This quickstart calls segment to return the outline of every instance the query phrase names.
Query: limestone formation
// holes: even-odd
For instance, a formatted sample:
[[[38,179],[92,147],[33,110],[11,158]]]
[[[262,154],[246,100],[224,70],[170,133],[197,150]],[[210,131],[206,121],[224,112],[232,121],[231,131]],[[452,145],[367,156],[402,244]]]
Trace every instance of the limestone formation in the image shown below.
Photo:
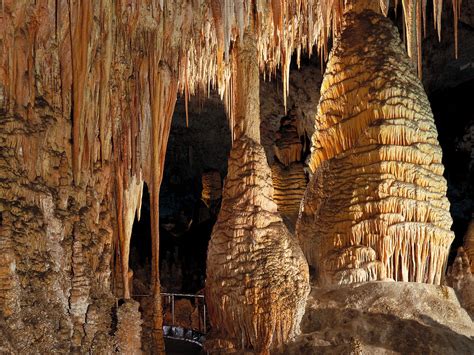
[[[468,257],[470,262],[471,272],[474,273],[474,220],[471,220],[465,235],[464,238],[464,250]]]
[[[452,265],[449,267],[446,280],[448,285],[454,289],[462,307],[466,309],[470,315],[474,320],[474,276],[471,271],[470,258],[461,246],[458,250],[457,255]]]
[[[205,95],[216,88],[226,105],[237,145],[236,154],[261,154],[258,143],[245,143],[254,150],[242,153],[243,133],[258,142],[258,103],[252,100],[257,95],[259,69],[266,77],[275,76],[278,67],[282,69],[284,107],[288,96],[290,61],[295,52],[298,65],[303,52],[311,54],[315,44],[324,62],[327,56],[328,40],[332,32],[339,33],[343,2],[330,0],[259,0],[145,1],[81,0],[31,1],[3,0],[0,8],[0,352],[31,353],[109,352],[113,332],[111,310],[114,298],[126,298],[124,310],[130,307],[134,326],[138,324],[138,310],[131,305],[130,273],[128,262],[132,220],[140,213],[140,195],[145,182],[151,194],[152,262],[151,298],[144,302],[151,317],[153,341],[149,348],[158,353],[164,353],[159,270],[159,196],[168,137],[177,94],[182,94],[186,102],[192,94]],[[430,251],[422,242],[421,264],[427,252],[432,254],[428,276],[415,277],[437,282],[447,246],[444,192],[424,185],[427,180],[443,185],[435,139],[430,136],[421,146],[410,149],[424,151],[423,158],[409,150],[397,151],[397,160],[416,159],[417,175],[402,163],[396,170],[405,177],[422,183],[416,190],[417,215],[423,214],[425,221],[412,227],[421,230],[416,236],[425,236],[427,231],[437,237],[430,239]],[[298,286],[279,290],[289,297],[283,312],[277,309],[279,293],[273,291],[262,299],[272,322],[284,322],[284,330],[264,334],[257,326],[259,339],[254,345],[260,348],[279,343],[295,333],[305,297],[307,272],[304,264],[286,231],[278,228],[278,239],[273,235],[262,239],[280,246],[272,257],[291,261],[280,263],[275,275],[291,275],[287,282]],[[366,246],[353,251],[364,256],[364,261],[396,271],[408,259],[406,249],[417,244],[394,245],[390,243],[372,251]],[[422,2],[422,10],[413,11],[414,1],[403,0],[407,30],[411,49],[415,32],[419,40],[426,1]],[[250,66],[238,65],[238,51],[247,32],[255,36],[255,49],[249,52]],[[403,125],[404,137],[434,134],[430,119],[415,126]],[[121,349],[132,352],[139,349],[135,327],[132,334],[120,333]],[[433,0],[436,28],[441,29],[441,0]],[[325,149],[346,149],[346,141],[334,142],[327,138]],[[411,195],[412,187],[394,181],[393,189]],[[459,18],[461,0],[453,0],[454,18]],[[272,201],[271,182],[265,180],[265,197]],[[261,196],[258,186],[249,185],[249,192],[258,200]],[[276,222],[278,213],[274,204],[266,212]],[[432,167],[428,162],[431,151],[426,144],[436,148]],[[384,141],[389,135],[382,124],[378,137]],[[404,224],[390,225],[400,235],[404,233]],[[384,21],[375,19],[374,27],[385,29]],[[242,320],[236,322],[253,330],[253,323]],[[399,215],[386,214],[387,221],[393,222]],[[393,79],[406,73],[393,69]],[[410,83],[413,76],[410,71],[403,79]],[[399,206],[398,200],[387,200],[390,206]],[[388,81],[372,78],[377,86]],[[271,178],[264,163],[264,179]],[[380,148],[375,154],[393,154]],[[409,280],[403,265],[401,278]],[[403,58],[396,57],[393,63],[405,63]],[[356,128],[372,129],[362,122]],[[414,210],[404,205],[411,217]],[[238,227],[238,235],[248,229]],[[433,178],[430,167],[438,171]],[[363,235],[373,241],[372,233]],[[360,92],[366,97],[374,92]],[[380,263],[372,261],[382,255]],[[395,34],[388,32],[390,42]]]
[[[202,174],[202,186],[201,199],[204,203],[207,208],[211,210],[215,210],[216,206],[222,197],[222,186],[221,177],[219,171],[212,170]]]
[[[230,155],[228,174],[225,181],[222,207],[212,234],[208,250],[206,292],[209,314],[213,327],[223,339],[231,340],[236,348],[252,348],[258,352],[264,352],[271,348],[280,346],[299,333],[299,323],[304,312],[305,300],[309,290],[307,265],[295,238],[291,236],[282,221],[273,198],[273,190],[270,172],[262,146],[250,139],[245,137],[236,141]]]
[[[274,190],[273,197],[278,206],[278,210],[283,217],[289,219],[294,227],[298,214],[300,208],[300,204],[306,189],[307,179],[304,170],[304,165],[300,162],[295,162],[286,167],[276,161],[271,167]]]
[[[418,283],[386,282],[370,282],[325,288],[313,288],[308,300],[307,310],[302,322],[302,335],[298,337],[294,343],[289,344],[282,353],[289,354],[434,354],[444,355],[471,354],[474,350],[473,338],[474,334],[473,322],[465,310],[461,307],[453,289],[449,287]]]
[[[206,289],[206,300],[215,338],[207,344],[207,350],[228,352],[232,349],[251,349],[258,353],[268,353],[269,349],[280,347],[299,333],[299,323],[304,312],[305,302],[309,289],[308,280],[309,276],[307,264],[295,238],[290,235],[279,214],[273,196],[271,173],[260,139],[259,97],[246,91],[246,85],[258,93],[259,87],[258,67],[256,59],[257,45],[254,36],[246,32],[241,44],[235,51],[235,87],[231,122],[235,122],[233,133],[235,138],[228,162],[228,173],[225,179],[221,209],[208,246]]]
[[[141,327],[142,321],[140,317],[140,313],[138,309],[139,303],[132,300],[128,300],[120,306],[117,312],[117,316],[118,322],[116,336],[117,349],[119,353],[135,355],[142,354],[141,347]]]
[[[278,206],[278,209],[284,219],[287,226],[293,231],[298,214],[302,197],[306,188],[307,180],[302,162],[303,150],[302,136],[304,136],[304,130],[298,127],[298,123],[301,123],[293,112],[291,112],[280,120],[280,127],[276,134],[275,143],[273,147],[275,157],[275,161],[271,166],[274,191],[274,199]]]
[[[276,139],[274,149],[275,156],[279,162],[286,166],[290,165],[293,162],[301,161],[303,145],[300,138],[296,121],[296,117],[289,115],[282,118],[280,128],[276,135]]]
[[[321,88],[321,97],[316,118],[310,167],[314,174],[306,191],[297,227],[297,233],[308,262],[315,267],[321,284],[341,284],[390,278],[399,281],[412,281],[439,284],[445,270],[449,248],[454,236],[450,229],[452,221],[446,196],[446,182],[442,176],[441,149],[437,140],[437,134],[429,104],[423,88],[401,46],[398,33],[389,20],[370,10],[345,12],[341,34],[336,39]]]

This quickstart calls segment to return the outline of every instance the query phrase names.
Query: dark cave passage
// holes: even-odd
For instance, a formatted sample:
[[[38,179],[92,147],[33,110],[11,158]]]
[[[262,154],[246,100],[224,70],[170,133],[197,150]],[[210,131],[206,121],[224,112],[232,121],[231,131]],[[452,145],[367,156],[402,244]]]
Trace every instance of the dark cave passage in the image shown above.
[[[438,138],[443,151],[443,163],[445,167],[444,175],[448,184],[447,196],[450,202],[450,212],[453,219],[452,229],[456,236],[450,251],[450,264],[456,255],[457,250],[463,243],[463,239],[470,221],[474,216],[474,189],[473,185],[474,177],[472,159],[472,136],[474,128],[474,113],[471,107],[472,96],[474,91],[474,80],[470,80],[455,87],[437,91],[429,96],[438,132]]]
[[[184,100],[178,101],[174,115],[167,150],[163,180],[160,193],[160,277],[163,292],[186,293],[197,293],[204,288],[207,246],[220,206],[220,198],[222,183],[227,171],[227,157],[230,150],[230,134],[224,108],[219,98],[211,97],[202,104],[194,100],[190,104],[189,127],[186,127]],[[145,186],[142,201],[141,219],[134,222],[131,241],[130,267],[134,272],[134,294],[142,294],[150,283],[151,247],[150,198],[147,186]]]

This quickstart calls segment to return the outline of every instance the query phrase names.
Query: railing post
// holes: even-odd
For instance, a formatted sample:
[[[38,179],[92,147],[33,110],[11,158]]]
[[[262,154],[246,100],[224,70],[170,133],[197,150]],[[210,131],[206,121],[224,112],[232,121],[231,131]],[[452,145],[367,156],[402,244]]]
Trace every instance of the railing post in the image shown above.
[[[203,298],[204,303],[203,301],[203,307],[204,313],[203,320],[204,326],[203,333],[206,334],[207,327],[206,324],[207,323],[206,320],[206,306],[205,301]]]
[[[174,327],[175,323],[175,302],[174,293],[171,297],[172,303],[172,324]]]

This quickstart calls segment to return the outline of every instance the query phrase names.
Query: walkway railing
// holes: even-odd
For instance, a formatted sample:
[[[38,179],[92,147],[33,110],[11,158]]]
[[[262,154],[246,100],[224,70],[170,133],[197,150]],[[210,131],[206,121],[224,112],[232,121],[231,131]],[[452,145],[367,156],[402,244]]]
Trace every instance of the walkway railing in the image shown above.
[[[182,340],[194,343],[202,346],[206,336],[208,324],[207,319],[207,313],[205,301],[205,296],[200,294],[165,293],[161,293],[163,300],[162,304],[164,313],[163,326],[164,336],[168,338]],[[194,302],[194,310],[197,309],[198,319],[197,327],[192,321],[192,311],[189,315],[190,324],[181,324],[176,318],[176,302],[183,299],[190,299],[192,307]],[[146,294],[133,294],[132,297],[152,297],[152,295]],[[169,308],[171,308],[171,325],[168,321],[166,315]]]
[[[203,334],[207,334],[207,313],[206,308],[205,299],[204,295],[194,294],[170,293],[160,293],[164,299],[163,305],[163,309],[166,309],[169,305],[171,308],[171,324],[166,324],[166,318],[164,321],[164,325],[173,326],[181,326],[176,321],[176,316],[175,312],[176,308],[176,301],[183,299],[189,299],[192,305],[194,300],[194,305],[198,312],[199,317],[199,321],[198,326],[196,330]]]

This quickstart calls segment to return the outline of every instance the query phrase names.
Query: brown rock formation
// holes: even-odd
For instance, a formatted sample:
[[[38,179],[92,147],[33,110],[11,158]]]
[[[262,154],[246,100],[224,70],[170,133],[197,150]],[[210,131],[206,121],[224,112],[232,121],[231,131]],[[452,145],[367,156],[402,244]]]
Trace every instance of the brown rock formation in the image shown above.
[[[295,117],[291,114],[282,118],[280,128],[276,135],[276,139],[274,149],[275,156],[281,164],[287,166],[293,162],[301,161],[303,146],[301,142]]]
[[[260,352],[279,346],[299,333],[299,323],[304,311],[305,299],[309,290],[307,265],[296,241],[289,233],[282,221],[273,198],[270,170],[267,164],[263,147],[251,139],[241,138],[235,142],[229,160],[228,174],[225,181],[222,207],[212,234],[208,250],[206,292],[209,314],[213,328],[217,330],[224,339],[232,340],[237,348],[241,346],[251,348]]]
[[[442,176],[441,151],[437,139],[437,134],[429,104],[423,88],[401,46],[398,33],[389,20],[374,12],[367,10],[357,13],[345,12],[341,35],[336,40],[323,81],[316,123],[310,166],[314,173],[305,195],[297,231],[304,252],[310,264],[316,266],[320,281],[324,284],[341,284],[390,278],[400,281],[412,281],[439,284],[443,275],[450,244],[454,237],[450,229],[452,221],[449,212],[449,203],[446,197],[446,182]]]
[[[206,172],[202,174],[202,185],[201,200],[203,201],[207,208],[212,209],[215,205],[222,197],[222,186],[221,177],[219,171],[213,170],[212,171]]]
[[[132,300],[128,300],[120,306],[117,313],[118,322],[116,336],[116,342],[118,351],[123,354],[128,354],[135,355],[142,354],[141,345],[141,326],[142,322],[138,308],[140,303]]]
[[[457,251],[457,255],[453,263],[448,270],[446,283],[454,289],[462,307],[466,309],[472,318],[474,319],[474,276],[471,271],[470,258],[461,246]]]
[[[273,189],[270,171],[263,148],[259,143],[259,95],[245,95],[244,83],[258,92],[259,87],[258,68],[256,60],[256,42],[253,36],[247,34],[236,54],[235,100],[232,104],[233,117],[238,117],[234,130],[235,139],[228,163],[228,172],[224,185],[222,205],[208,248],[206,290],[206,299],[215,339],[208,343],[209,350],[252,349],[259,353],[268,353],[269,349],[280,346],[298,334],[300,321],[304,311],[306,297],[309,291],[308,280],[308,268],[297,242],[290,234],[283,223],[273,199]],[[228,348],[219,349],[220,345]]]
[[[385,282],[369,282],[357,284],[343,285],[336,288],[313,288],[307,302],[307,310],[302,322],[302,335],[297,338],[295,342],[288,345],[283,353],[288,354],[408,354],[471,354],[474,350],[473,338],[474,334],[473,323],[468,314],[461,307],[453,289],[449,287],[417,283]]]
[[[469,224],[468,228],[464,237],[464,250],[468,257],[470,262],[471,272],[474,273],[474,220],[472,220]]]
[[[307,179],[304,170],[304,166],[302,163],[298,162],[293,163],[286,167],[276,161],[271,167],[274,190],[273,197],[278,206],[278,210],[283,217],[288,219],[293,227],[294,227],[300,208],[300,204],[306,189]]]
[[[302,51],[311,52],[316,40],[324,58],[327,53],[327,39],[333,25],[338,28],[341,11],[340,2],[288,1],[140,1],[84,0],[28,1],[4,0],[0,8],[0,348],[15,353],[109,352],[110,307],[114,296],[128,298],[130,294],[130,274],[128,264],[131,222],[139,209],[141,186],[146,181],[151,192],[153,268],[151,285],[153,317],[153,351],[164,353],[159,275],[159,212],[158,199],[172,112],[178,90],[188,99],[189,95],[216,87],[227,102],[236,139],[243,133],[258,142],[258,121],[248,121],[249,116],[258,119],[258,106],[251,99],[258,91],[257,81],[246,79],[258,75],[259,67],[268,74],[282,66],[284,107],[289,88],[288,80],[291,57],[295,51],[299,62]],[[233,67],[235,53],[244,32],[249,30],[256,35],[257,51],[251,51],[252,65]],[[284,320],[287,327],[294,327],[300,314],[300,305],[292,304],[294,316]],[[294,282],[301,286],[298,295],[304,295],[306,270]],[[120,294],[113,295],[115,278],[118,272],[122,283]],[[270,308],[272,320],[281,320],[277,308]],[[283,263],[280,272],[293,270],[298,266]],[[132,352],[138,348],[131,337],[129,346]],[[273,307],[273,293],[264,300]],[[436,10],[436,22],[439,29],[440,13]],[[257,187],[249,190],[258,199]],[[437,201],[438,192],[429,198]],[[413,29],[413,20],[405,25]],[[275,244],[286,246],[280,239]]]

